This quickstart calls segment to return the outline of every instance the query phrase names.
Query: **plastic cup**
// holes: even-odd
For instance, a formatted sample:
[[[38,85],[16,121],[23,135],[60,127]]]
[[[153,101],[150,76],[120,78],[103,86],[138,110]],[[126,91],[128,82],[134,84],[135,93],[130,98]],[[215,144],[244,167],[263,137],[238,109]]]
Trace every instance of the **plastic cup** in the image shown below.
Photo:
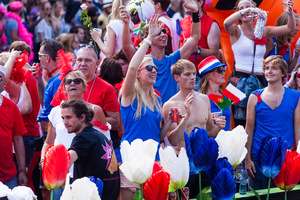
[[[222,116],[222,111],[218,112],[213,112],[212,115],[213,113],[213,118],[218,118]]]

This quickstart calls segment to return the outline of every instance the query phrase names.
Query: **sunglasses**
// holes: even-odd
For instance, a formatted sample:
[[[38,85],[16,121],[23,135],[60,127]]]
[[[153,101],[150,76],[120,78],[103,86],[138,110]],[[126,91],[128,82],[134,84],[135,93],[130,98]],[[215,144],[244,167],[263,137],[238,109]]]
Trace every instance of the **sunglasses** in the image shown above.
[[[226,68],[224,67],[220,67],[218,68],[214,71],[220,74],[223,74],[221,73],[225,72]]]
[[[140,71],[146,68],[147,70],[147,71],[151,72],[153,69],[153,67],[156,71],[157,73],[159,69],[159,67],[158,66],[154,66],[149,65],[142,67],[137,71]]]
[[[85,47],[92,48],[96,47],[94,45],[86,44],[79,44],[79,49]]]
[[[162,33],[167,34],[167,30],[164,28],[162,29],[161,30],[158,35],[158,36]]]
[[[0,78],[0,85],[3,81],[3,79],[1,75]]]
[[[84,81],[80,78],[76,78],[74,79],[67,79],[64,81],[65,85],[71,85],[72,83],[72,82],[76,85],[78,85]]]
[[[297,73],[296,77],[299,78],[300,78],[300,73]]]
[[[48,55],[49,54],[39,53],[38,54],[39,57]]]

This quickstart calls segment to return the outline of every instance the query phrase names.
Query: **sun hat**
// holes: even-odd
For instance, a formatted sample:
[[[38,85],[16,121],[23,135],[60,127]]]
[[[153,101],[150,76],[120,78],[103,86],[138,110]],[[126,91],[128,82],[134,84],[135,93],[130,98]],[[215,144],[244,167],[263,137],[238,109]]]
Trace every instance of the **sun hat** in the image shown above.
[[[103,4],[102,9],[106,8],[107,7],[112,6],[113,1],[111,0],[103,0]]]
[[[203,75],[210,71],[214,69],[222,66],[226,66],[226,64],[222,64],[215,56],[210,56],[206,58],[200,62],[197,68],[199,73],[199,76],[202,77],[203,77]]]
[[[9,5],[9,9],[14,11],[19,10],[23,8],[23,3],[19,1],[14,1]]]

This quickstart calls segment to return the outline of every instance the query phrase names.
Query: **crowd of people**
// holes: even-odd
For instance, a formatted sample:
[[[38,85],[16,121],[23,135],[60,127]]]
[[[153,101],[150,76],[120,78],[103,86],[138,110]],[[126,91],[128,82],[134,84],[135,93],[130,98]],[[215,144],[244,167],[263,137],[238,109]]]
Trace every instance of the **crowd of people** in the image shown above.
[[[46,0],[18,1],[12,0],[5,5],[0,5],[0,92],[0,148],[2,160],[0,164],[0,180],[11,189],[21,184],[32,188],[39,199],[49,199],[50,193],[44,186],[41,176],[46,149],[51,145],[63,144],[69,151],[71,159],[70,172],[71,181],[86,176],[95,176],[104,182],[102,200],[132,199],[136,191],[140,189],[140,185],[130,182],[118,167],[122,162],[120,151],[120,143],[126,140],[130,143],[136,139],[146,140],[151,139],[159,143],[155,160],[159,162],[158,148],[172,145],[177,155],[182,147],[186,147],[186,136],[196,127],[206,129],[210,137],[216,137],[221,130],[228,131],[241,124],[248,135],[248,141],[246,145],[248,152],[243,163],[253,181],[252,185],[253,189],[263,189],[268,187],[268,180],[259,170],[255,157],[262,142],[265,137],[281,137],[288,142],[290,150],[296,147],[300,138],[300,46],[300,38],[293,50],[290,43],[299,31],[300,18],[294,9],[294,0],[288,0],[287,8],[279,17],[276,26],[260,25],[267,20],[267,13],[256,6],[256,2],[252,0],[236,0],[235,12],[225,19],[224,28],[229,35],[235,62],[233,74],[225,81],[226,64],[220,41],[221,31],[219,24],[203,11],[205,0],[86,0],[51,1]],[[222,89],[228,81],[246,94],[246,98],[237,105],[233,105],[223,110],[208,96],[212,94],[222,96]],[[190,175],[188,184],[191,199],[199,193],[198,175]],[[54,190],[54,199],[59,199],[63,191],[63,187]],[[179,121],[173,121],[174,108],[178,109]],[[209,185],[204,175],[202,187]],[[217,112],[222,112],[220,116],[213,115]]]

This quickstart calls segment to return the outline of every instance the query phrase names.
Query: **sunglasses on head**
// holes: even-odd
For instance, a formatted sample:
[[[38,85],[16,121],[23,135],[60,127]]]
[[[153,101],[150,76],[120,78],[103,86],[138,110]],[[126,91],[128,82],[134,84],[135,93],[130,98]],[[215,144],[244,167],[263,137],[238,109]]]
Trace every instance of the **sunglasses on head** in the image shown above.
[[[161,30],[158,35],[160,35],[162,33],[167,34],[167,30],[164,28],[162,29]]]
[[[79,49],[85,47],[92,48],[96,47],[94,45],[86,44],[79,44]]]
[[[220,74],[223,74],[221,73],[225,72],[226,68],[224,66],[222,67],[218,67],[215,71]]]
[[[142,67],[137,71],[140,71],[146,68],[147,70],[147,71],[151,72],[153,69],[154,68],[157,72],[159,69],[159,67],[155,66],[148,65],[143,67]]]
[[[74,79],[67,79],[64,81],[65,85],[71,85],[72,83],[72,82],[76,85],[78,85],[83,82],[81,78],[76,78]]]

